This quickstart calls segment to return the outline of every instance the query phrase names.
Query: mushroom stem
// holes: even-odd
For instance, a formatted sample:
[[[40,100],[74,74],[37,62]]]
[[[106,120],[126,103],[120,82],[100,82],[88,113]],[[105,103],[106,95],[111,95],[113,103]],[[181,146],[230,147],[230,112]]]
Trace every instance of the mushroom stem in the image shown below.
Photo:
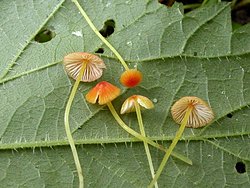
[[[116,111],[114,107],[111,102],[108,102],[107,105],[111,112],[113,116],[121,127],[126,131],[137,138],[138,139],[143,141],[165,152],[168,150],[163,146],[142,135],[135,131],[125,124]],[[175,152],[172,152],[171,155],[176,158],[177,158],[190,165],[192,165],[192,161],[186,157],[182,155]]]
[[[66,135],[72,151],[73,156],[77,171],[79,179],[79,188],[83,188],[84,186],[83,174],[77,151],[75,145],[73,137],[70,130],[69,119],[69,115],[71,107],[73,101],[78,87],[85,70],[86,66],[86,63],[84,63],[76,80],[73,87],[68,100],[65,111],[64,119]]]
[[[145,132],[143,123],[141,113],[140,107],[138,103],[138,102],[135,101],[134,103],[137,117],[140,130],[142,136],[146,137],[146,133]],[[149,147],[146,141],[142,142],[144,143],[145,153],[146,151],[147,158],[149,165],[151,173],[152,178],[154,178],[155,174],[154,166],[153,165],[152,158],[150,152]],[[158,185],[157,180],[154,185],[155,185],[155,188],[158,188]]]
[[[173,151],[177,143],[181,137],[187,123],[190,115],[193,109],[193,107],[192,106],[188,107],[188,108],[182,121],[179,129],[176,134],[176,135],[173,140],[171,144],[167,150],[166,154],[165,154],[161,163],[155,175],[155,176],[149,185],[148,188],[152,188],[154,185],[156,181],[157,181],[163,170],[169,157]]]
[[[126,70],[129,70],[129,68],[126,63],[116,49],[103,37],[94,25],[86,13],[81,6],[77,0],[72,0],[72,1],[76,6],[79,10],[82,15],[85,19],[90,27],[94,32],[102,41],[102,42],[108,46],[110,50],[114,53]]]

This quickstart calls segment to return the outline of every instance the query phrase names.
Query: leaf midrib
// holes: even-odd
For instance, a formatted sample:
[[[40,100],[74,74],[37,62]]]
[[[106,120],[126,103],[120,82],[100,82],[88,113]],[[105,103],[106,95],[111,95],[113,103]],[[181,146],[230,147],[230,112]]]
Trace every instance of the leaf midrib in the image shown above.
[[[66,140],[45,141],[24,142],[22,143],[1,143],[0,146],[0,150],[9,150],[22,148],[29,148],[44,147],[65,146],[69,145],[67,140],[65,139]],[[142,142],[134,137],[130,137],[124,138],[125,137],[121,138],[110,138],[90,139],[75,139],[75,144],[79,145],[86,144],[111,144],[117,143],[138,142]],[[250,135],[250,132],[244,132],[244,134],[239,133],[233,134],[213,134],[201,136],[195,135],[190,136],[192,135],[185,136],[185,133],[183,136],[180,140],[180,142],[183,141],[205,141],[211,139],[218,139],[228,137],[226,138],[235,137],[239,137],[246,136]],[[175,137],[173,136],[151,136],[147,138],[149,138],[155,141],[170,141]]]

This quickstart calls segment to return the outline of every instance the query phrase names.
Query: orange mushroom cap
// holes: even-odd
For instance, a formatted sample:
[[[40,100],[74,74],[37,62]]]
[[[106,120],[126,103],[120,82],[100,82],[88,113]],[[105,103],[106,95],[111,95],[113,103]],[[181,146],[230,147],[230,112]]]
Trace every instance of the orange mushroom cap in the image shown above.
[[[120,95],[120,91],[121,92],[119,88],[113,85],[108,82],[104,81],[103,81],[99,83],[86,94],[86,96],[85,96],[87,101],[93,104],[95,104],[97,101],[98,99],[98,103],[101,105],[108,104],[106,103],[110,102]]]
[[[125,86],[131,88],[136,86],[142,81],[142,77],[143,77],[141,72],[135,69],[129,69],[122,73],[121,77],[120,78],[120,82]]]

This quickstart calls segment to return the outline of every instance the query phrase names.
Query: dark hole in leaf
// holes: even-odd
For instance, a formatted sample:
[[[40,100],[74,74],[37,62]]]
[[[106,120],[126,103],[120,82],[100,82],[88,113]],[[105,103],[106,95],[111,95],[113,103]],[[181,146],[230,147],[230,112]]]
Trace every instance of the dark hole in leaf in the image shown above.
[[[241,173],[245,173],[246,171],[246,167],[244,163],[242,162],[237,162],[235,166],[235,168],[237,171],[237,172],[241,174]]]
[[[185,14],[186,13],[200,6],[203,1],[204,0],[158,0],[158,2],[165,5],[169,7],[172,7],[175,2],[175,1],[179,3],[182,3],[184,5],[191,5],[187,7],[184,10]]]
[[[100,48],[94,52],[97,53],[103,54],[104,53],[104,49],[103,48]]]
[[[158,2],[167,6],[170,7],[174,4],[175,0],[158,0]]]
[[[49,41],[53,38],[54,38],[56,34],[55,33],[55,32],[51,30],[46,28],[47,29],[43,29],[35,36],[34,40],[40,43],[44,43]]]
[[[242,25],[246,24],[250,22],[250,3],[246,3],[246,4],[240,2],[242,1],[238,1],[233,8],[233,11],[232,9],[231,15],[233,22],[235,22]]]
[[[79,130],[83,128],[81,127],[76,128]]]
[[[227,115],[228,118],[232,118],[233,116],[234,115],[230,113],[228,114]]]
[[[107,20],[104,24],[103,28],[99,31],[104,38],[105,36],[105,38],[109,36],[114,32],[115,26],[115,21],[111,19],[112,20]]]
[[[196,56],[197,56],[197,52],[194,52],[193,55]]]

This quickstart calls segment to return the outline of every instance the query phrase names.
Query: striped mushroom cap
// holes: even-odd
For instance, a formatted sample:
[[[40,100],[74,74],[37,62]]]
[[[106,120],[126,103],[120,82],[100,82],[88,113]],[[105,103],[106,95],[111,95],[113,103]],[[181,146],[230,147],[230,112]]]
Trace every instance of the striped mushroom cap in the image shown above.
[[[206,102],[205,102],[201,99],[197,97],[192,96],[188,96],[180,99],[172,106],[171,110],[172,116],[175,122],[178,122],[176,123],[181,124],[186,112],[189,108],[192,108],[192,110],[187,123],[186,127],[198,128],[206,125],[210,123],[214,118],[214,114],[212,110]]]
[[[94,81],[98,79],[102,76],[103,70],[106,67],[102,59],[95,55],[85,52],[73,52],[75,53],[71,53],[65,56],[63,61],[65,69],[69,76],[76,80],[80,72],[80,71],[84,64],[86,65],[86,67],[83,75],[81,79],[82,82],[90,82]]]

